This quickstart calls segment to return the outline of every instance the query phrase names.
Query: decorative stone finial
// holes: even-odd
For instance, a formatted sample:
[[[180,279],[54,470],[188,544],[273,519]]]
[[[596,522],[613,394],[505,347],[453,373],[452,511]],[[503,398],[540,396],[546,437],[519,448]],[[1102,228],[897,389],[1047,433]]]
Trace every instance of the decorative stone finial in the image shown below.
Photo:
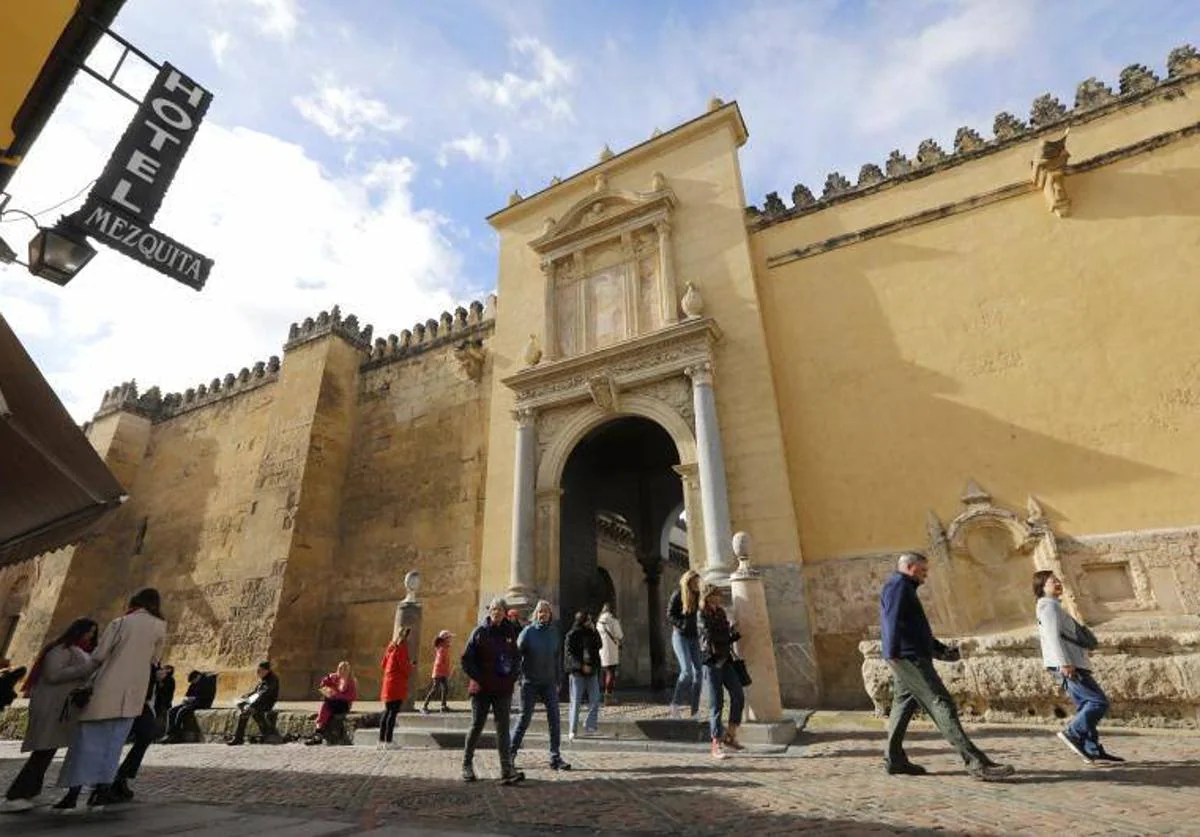
[[[769,216],[778,215],[786,213],[786,207],[777,192],[771,192],[766,195],[764,205],[764,212]]]
[[[793,188],[791,195],[794,207],[798,209],[810,206],[816,203],[816,198],[808,187],[803,184],[796,184]]]
[[[839,172],[832,172],[827,176],[822,195],[822,199],[827,199],[851,191],[854,187],[847,178]]]
[[[967,153],[977,150],[985,145],[985,141],[979,133],[970,127],[964,126],[958,129],[955,136],[954,145],[955,154]]]
[[[554,186],[560,184],[563,180],[557,175],[551,178],[549,186]]]
[[[1077,86],[1075,98],[1075,108],[1080,110],[1089,109],[1100,106],[1116,98],[1111,88],[1106,84],[1092,76],[1084,81]]]
[[[655,127],[652,132],[650,136],[651,139],[654,139],[662,135],[663,132],[657,127]]]
[[[1067,109],[1057,98],[1047,93],[1036,98],[1031,105],[1030,118],[1030,124],[1035,127],[1043,127],[1059,121],[1066,116]]]
[[[863,187],[872,185],[881,182],[885,179],[885,175],[878,165],[871,163],[865,163],[860,169],[857,182],[857,187]]]
[[[1195,72],[1200,72],[1200,54],[1194,46],[1185,44],[1170,51],[1167,61],[1168,73],[1169,78],[1174,78]]]
[[[714,95],[709,100],[707,108],[709,113],[719,109],[725,105],[724,101],[720,98]]]
[[[897,149],[893,149],[885,163],[885,169],[888,177],[894,177],[908,173],[912,170],[912,163]]]
[[[944,160],[947,156],[944,151],[935,140],[929,138],[922,141],[919,145],[915,161],[918,167],[924,167],[932,165]]]
[[[651,181],[651,191],[658,192],[663,191],[666,187],[666,177],[659,171],[652,172]]]
[[[523,359],[527,366],[536,366],[541,360],[543,353],[536,334],[531,333],[523,351]]]
[[[600,152],[598,158],[600,163],[606,161],[616,156],[607,143],[606,143]]]
[[[756,576],[760,573],[751,566],[751,550],[752,544],[751,537],[745,531],[739,531],[732,536],[732,548],[734,556],[738,560],[738,565],[733,575],[738,577]]]
[[[1159,78],[1144,65],[1135,64],[1127,66],[1119,75],[1119,89],[1122,96],[1140,93],[1154,88],[1158,84]]]
[[[989,505],[992,499],[990,494],[984,489],[973,479],[969,479],[967,484],[960,499],[963,504],[968,506]]]
[[[680,302],[680,307],[687,318],[691,319],[696,318],[702,315],[704,305],[702,296],[698,290],[692,282],[688,282]]]
[[[523,199],[521,195],[518,190],[514,189],[512,193],[509,195],[507,203],[508,206],[512,206],[518,203]]]
[[[995,118],[993,125],[993,133],[998,140],[1006,140],[1019,135],[1025,133],[1026,127],[1024,123],[1013,115],[1007,112],[1001,112]]]
[[[418,594],[421,584],[421,576],[419,571],[410,571],[405,575],[403,583],[405,588],[406,594],[403,601],[406,603],[416,603]]]

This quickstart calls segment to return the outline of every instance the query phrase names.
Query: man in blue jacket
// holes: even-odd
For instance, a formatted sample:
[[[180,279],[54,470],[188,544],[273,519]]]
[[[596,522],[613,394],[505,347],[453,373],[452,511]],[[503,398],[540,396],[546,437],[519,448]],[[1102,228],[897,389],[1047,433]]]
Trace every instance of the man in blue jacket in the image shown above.
[[[935,638],[916,590],[925,581],[929,570],[927,558],[922,553],[911,552],[900,555],[897,571],[886,580],[880,595],[881,633],[881,653],[893,675],[893,702],[890,710],[885,768],[889,774],[924,775],[926,769],[909,761],[902,744],[909,722],[918,708],[924,710],[948,742],[958,751],[972,777],[984,781],[990,781],[1013,775],[1013,767],[994,763],[969,740],[959,720],[955,704],[933,665],[933,658],[953,663],[961,658],[958,648],[945,645]]]
[[[558,688],[562,678],[562,641],[559,627],[554,623],[551,605],[546,600],[539,600],[535,606],[532,622],[522,629],[517,642],[522,662],[521,715],[512,736],[511,753],[514,763],[539,700],[546,706],[549,734],[549,767],[555,770],[569,770],[572,766],[563,760],[560,751],[561,728],[558,695]]]

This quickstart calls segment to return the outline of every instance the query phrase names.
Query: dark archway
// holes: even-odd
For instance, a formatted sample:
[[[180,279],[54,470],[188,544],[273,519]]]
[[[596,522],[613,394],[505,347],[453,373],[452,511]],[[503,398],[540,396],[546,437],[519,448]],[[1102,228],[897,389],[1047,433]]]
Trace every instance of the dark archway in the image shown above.
[[[621,685],[662,689],[666,682],[666,639],[663,590],[664,570],[669,584],[681,571],[668,560],[679,555],[663,555],[663,529],[677,520],[683,497],[681,481],[674,469],[680,458],[670,435],[654,421],[639,417],[621,417],[599,426],[582,439],[568,457],[562,476],[560,586],[564,618],[581,609],[596,613],[606,600],[615,606],[627,637],[622,646]]]

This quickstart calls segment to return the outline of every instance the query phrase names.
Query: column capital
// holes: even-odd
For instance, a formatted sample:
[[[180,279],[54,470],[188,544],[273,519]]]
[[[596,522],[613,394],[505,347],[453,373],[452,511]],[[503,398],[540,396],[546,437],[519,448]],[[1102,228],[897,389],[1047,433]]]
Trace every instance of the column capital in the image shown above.
[[[679,476],[684,484],[690,486],[698,485],[698,464],[694,462],[671,466],[673,471]]]
[[[711,387],[713,384],[713,363],[709,360],[704,360],[688,366],[684,369],[684,373],[691,379],[694,386],[707,386]]]
[[[519,408],[512,411],[511,415],[513,419],[517,424],[519,428],[525,428],[532,427],[536,424],[537,412],[535,408]]]
[[[548,279],[553,279],[555,271],[555,264],[553,260],[549,258],[545,258],[540,261],[539,266],[542,272],[546,277]]]
[[[664,218],[653,221],[653,227],[658,235],[661,237],[667,236],[670,232],[671,226],[670,221]]]

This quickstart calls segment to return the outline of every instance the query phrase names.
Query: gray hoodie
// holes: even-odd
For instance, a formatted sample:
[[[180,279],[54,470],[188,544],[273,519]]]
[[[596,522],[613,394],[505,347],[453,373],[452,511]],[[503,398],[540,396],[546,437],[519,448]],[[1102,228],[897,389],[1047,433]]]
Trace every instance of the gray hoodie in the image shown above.
[[[1090,663],[1087,651],[1078,643],[1084,640],[1077,621],[1063,609],[1059,600],[1049,596],[1044,596],[1038,599],[1036,612],[1044,666],[1048,668],[1059,668],[1065,665],[1071,665],[1083,670],[1090,670]]]

